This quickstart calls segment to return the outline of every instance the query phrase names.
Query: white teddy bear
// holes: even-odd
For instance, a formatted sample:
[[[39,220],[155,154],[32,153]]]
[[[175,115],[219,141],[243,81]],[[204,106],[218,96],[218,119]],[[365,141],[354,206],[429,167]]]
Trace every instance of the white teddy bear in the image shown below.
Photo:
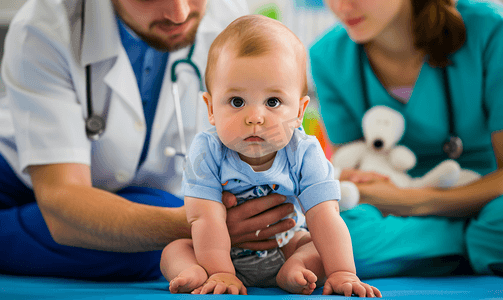
[[[449,159],[442,162],[423,176],[415,179],[406,173],[416,165],[416,156],[409,148],[397,144],[402,137],[405,130],[405,120],[400,113],[386,106],[375,106],[368,110],[363,117],[362,124],[364,141],[357,141],[341,146],[331,158],[332,165],[339,170],[350,168],[366,171],[372,171],[389,176],[390,180],[398,187],[432,187],[445,188],[463,185],[480,178],[479,174],[469,170],[462,169],[456,161]],[[347,210],[357,205],[359,201],[359,195],[357,187],[351,182],[341,181],[341,192],[342,198],[339,202],[341,210]]]

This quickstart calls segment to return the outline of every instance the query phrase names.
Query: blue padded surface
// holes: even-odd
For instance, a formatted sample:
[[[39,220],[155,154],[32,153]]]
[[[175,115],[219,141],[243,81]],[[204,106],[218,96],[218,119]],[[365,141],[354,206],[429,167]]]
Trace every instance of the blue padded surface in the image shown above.
[[[216,299],[223,300],[240,298],[252,300],[307,299],[350,299],[342,296],[321,296],[321,288],[316,289],[314,294],[310,296],[291,295],[277,288],[248,288],[249,296],[215,295],[204,295],[170,294],[167,290],[168,284],[164,279],[146,282],[95,282],[53,278],[29,277],[5,275],[0,275],[0,299],[5,300],[44,299],[84,299],[88,300],[107,299],[127,300],[132,299],[166,300],[179,299],[192,299],[211,300]],[[390,278],[367,280],[366,282],[379,288],[383,294],[383,299],[427,299],[431,300],[440,299],[503,299],[503,278],[494,276],[457,276],[457,277],[413,278]]]

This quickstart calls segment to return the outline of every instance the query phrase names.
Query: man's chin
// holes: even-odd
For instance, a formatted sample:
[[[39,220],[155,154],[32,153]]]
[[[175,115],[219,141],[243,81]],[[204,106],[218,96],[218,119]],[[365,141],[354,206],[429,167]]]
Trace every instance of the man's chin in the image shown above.
[[[168,40],[163,40],[159,38],[147,37],[141,37],[148,45],[157,50],[163,52],[173,52],[179,50],[188,46],[194,43],[195,39],[195,34],[194,37],[190,36],[181,37],[177,38],[175,37]]]
[[[184,39],[184,40],[177,42],[165,42],[161,41],[152,43],[149,43],[150,46],[155,49],[162,52],[173,52],[182,49],[191,45],[194,43],[194,39],[188,40],[189,39]]]
[[[187,33],[183,34],[179,34],[169,37],[165,39],[156,35],[143,36],[142,39],[150,46],[159,51],[166,52],[173,52],[181,49],[191,45],[195,42],[199,22],[197,22]]]

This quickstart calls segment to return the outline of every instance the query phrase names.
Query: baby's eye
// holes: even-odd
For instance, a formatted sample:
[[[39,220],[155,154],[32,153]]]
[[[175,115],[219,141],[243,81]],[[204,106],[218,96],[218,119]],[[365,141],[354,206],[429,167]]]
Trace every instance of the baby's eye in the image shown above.
[[[235,108],[239,108],[243,106],[244,106],[244,99],[243,99],[239,97],[233,97],[232,99],[231,97],[230,104]]]
[[[277,98],[271,98],[267,99],[266,105],[273,108],[278,107],[281,103],[281,101]]]

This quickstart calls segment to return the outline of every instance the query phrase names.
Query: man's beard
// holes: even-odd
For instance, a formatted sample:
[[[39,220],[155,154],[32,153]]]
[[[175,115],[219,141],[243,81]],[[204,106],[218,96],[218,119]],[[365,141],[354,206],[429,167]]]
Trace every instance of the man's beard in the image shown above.
[[[139,32],[134,31],[150,46],[155,49],[159,51],[166,52],[172,52],[186,47],[194,43],[196,36],[197,32],[201,19],[200,13],[194,12],[188,16],[185,22],[189,22],[194,18],[195,22],[186,34],[184,39],[175,43],[171,42],[168,40],[163,39],[159,36],[154,34]],[[168,20],[161,23],[170,26],[174,26],[175,24]],[[156,25],[162,22],[154,23],[150,26],[151,31]],[[174,36],[175,39],[178,36]]]
[[[169,40],[163,39],[162,37],[151,32],[157,24],[161,24],[169,26],[175,26],[181,24],[176,24],[168,20],[153,22],[149,27],[149,31],[146,31],[131,20],[135,20],[129,15],[126,12],[118,0],[113,0],[112,2],[117,13],[128,26],[132,30],[144,41],[150,46],[155,49],[162,52],[172,52],[186,47],[194,43],[199,25],[204,14],[199,12],[192,12],[187,18],[184,23],[189,22],[193,19],[196,21],[186,34],[184,39],[175,43],[174,43]],[[176,39],[176,36],[171,37]]]

